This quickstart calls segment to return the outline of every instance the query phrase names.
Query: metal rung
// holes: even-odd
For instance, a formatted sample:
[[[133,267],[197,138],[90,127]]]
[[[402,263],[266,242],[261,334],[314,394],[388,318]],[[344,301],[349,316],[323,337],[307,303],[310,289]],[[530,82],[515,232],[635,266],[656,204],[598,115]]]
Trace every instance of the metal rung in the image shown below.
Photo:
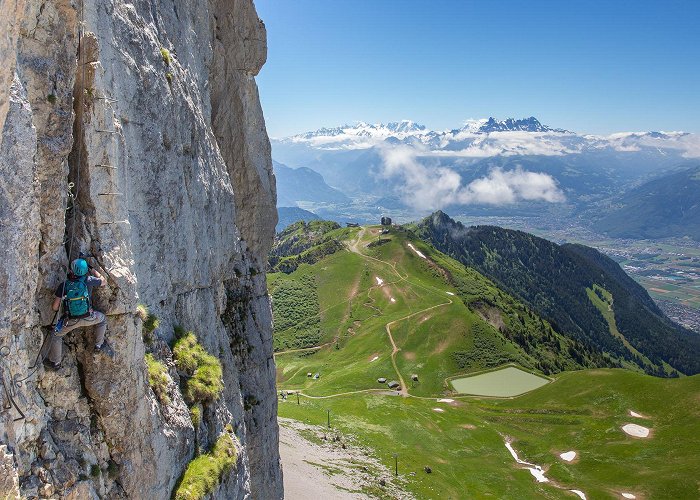
[[[95,61],[91,61],[83,63],[81,64],[83,65],[87,65],[97,63],[101,61],[97,60],[93,60]]]
[[[129,220],[124,220],[120,221],[104,221],[100,222],[100,224],[107,225],[115,224],[119,224],[124,223],[129,224]]]
[[[116,169],[119,167],[110,165],[102,164],[95,164],[94,167],[99,167],[111,169]]]
[[[122,196],[123,194],[124,193],[114,192],[107,192],[105,193],[98,193],[98,196]]]
[[[96,100],[105,100],[111,103],[116,102],[119,100],[103,96],[96,96],[92,98]]]
[[[117,133],[117,131],[111,130],[109,130],[95,129],[96,132],[111,133]]]

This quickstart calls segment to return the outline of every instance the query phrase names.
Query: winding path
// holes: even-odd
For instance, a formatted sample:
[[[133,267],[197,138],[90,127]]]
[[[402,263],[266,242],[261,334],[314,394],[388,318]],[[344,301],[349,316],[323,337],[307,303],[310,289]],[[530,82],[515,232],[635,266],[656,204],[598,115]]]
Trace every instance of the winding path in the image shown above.
[[[453,304],[453,300],[448,298],[446,302],[431,306],[386,323],[385,328],[392,347],[391,361],[400,385],[399,394],[405,397],[412,397],[420,399],[433,400],[440,399],[437,397],[414,396],[410,394],[396,362],[396,355],[401,349],[395,342],[391,329],[395,324],[428,311]],[[422,284],[412,282],[408,280],[408,275],[404,276],[396,269],[396,264],[366,255],[360,249],[360,244],[366,232],[366,228],[362,226],[354,241],[350,242],[346,246],[348,250],[359,255],[366,260],[371,260],[387,266],[398,277],[397,281],[385,283],[390,284],[402,281],[431,293],[442,296],[443,291],[433,289]],[[365,389],[352,391],[322,396],[313,396],[302,393],[301,390],[291,390],[288,392],[298,392],[300,396],[310,399],[325,399],[342,396],[363,393],[387,393],[387,389]],[[306,348],[275,352],[274,356],[291,353],[318,350],[332,343],[326,343],[322,345]],[[367,290],[368,298],[371,299],[370,294],[372,290],[380,287],[382,285],[373,285]],[[381,311],[368,302],[363,304],[381,314]],[[351,298],[333,305],[326,309],[348,302]]]
[[[405,397],[410,396],[407,386],[403,378],[396,362],[396,354],[401,350],[397,345],[392,335],[391,328],[395,324],[415,316],[440,307],[450,305],[454,302],[448,298],[446,302],[429,307],[409,314],[401,318],[392,321],[386,324],[385,328],[392,346],[391,360],[392,364],[400,383],[400,394]],[[367,229],[363,226],[358,233],[354,242],[348,245],[348,249],[366,259],[378,262],[388,266],[398,276],[399,280],[424,289],[432,293],[434,291],[424,286],[410,282],[407,278],[401,275],[396,268],[395,264],[391,263],[366,255],[360,251],[359,245]],[[366,392],[364,391],[355,391],[358,392]]]

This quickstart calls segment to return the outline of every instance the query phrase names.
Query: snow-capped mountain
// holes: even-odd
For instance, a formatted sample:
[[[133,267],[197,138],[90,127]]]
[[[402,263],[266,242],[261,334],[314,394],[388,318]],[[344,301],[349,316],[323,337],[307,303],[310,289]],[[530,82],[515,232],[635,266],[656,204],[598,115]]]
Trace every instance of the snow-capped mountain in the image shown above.
[[[475,120],[469,120],[461,130],[468,130],[477,133],[503,132],[512,131],[537,132],[547,132],[570,133],[563,129],[553,129],[540,123],[538,119],[534,117],[519,119],[508,118],[504,120],[500,120],[490,117],[489,119]],[[474,130],[474,125],[478,125],[478,129]]]
[[[353,205],[367,211],[382,207],[409,210],[455,205],[504,206],[518,202],[559,206],[564,200],[574,213],[600,203],[610,203],[623,192],[649,179],[677,169],[697,165],[700,158],[700,135],[681,132],[625,132],[608,135],[581,134],[543,124],[535,117],[519,119],[486,119],[470,120],[451,130],[432,130],[418,123],[406,120],[384,124],[360,123],[316,130],[272,142],[273,158],[295,167],[307,167],[320,173],[328,184],[351,198]],[[284,189],[284,178],[280,175],[280,186]]]
[[[606,136],[594,135],[582,135],[559,128],[554,128],[543,124],[535,117],[498,120],[492,117],[486,119],[468,120],[461,127],[445,131],[431,130],[420,124],[409,120],[384,124],[370,124],[362,122],[303,133],[279,140],[273,140],[273,144],[292,146],[296,145],[317,150],[360,150],[404,144],[421,148],[424,155],[484,158],[499,156],[559,156],[607,150],[613,152],[638,152],[650,150],[657,154],[674,154],[686,158],[700,157],[700,138],[695,134],[680,132],[623,132]]]

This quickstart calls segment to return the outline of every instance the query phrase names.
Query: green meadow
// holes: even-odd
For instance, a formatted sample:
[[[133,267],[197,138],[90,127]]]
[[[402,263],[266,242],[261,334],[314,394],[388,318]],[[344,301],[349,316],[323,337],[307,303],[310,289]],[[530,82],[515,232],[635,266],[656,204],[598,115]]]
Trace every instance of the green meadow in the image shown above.
[[[399,471],[409,491],[419,498],[577,498],[569,489],[582,490],[588,498],[621,498],[622,491],[640,498],[695,498],[699,497],[700,457],[700,376],[663,380],[623,369],[584,370],[590,360],[586,356],[570,354],[575,345],[553,331],[549,325],[484,277],[441,254],[406,232],[393,230],[380,241],[378,227],[344,230],[345,248],[312,264],[301,263],[292,274],[270,273],[269,286],[273,302],[278,390],[300,391],[299,405],[295,396],[279,403],[279,415],[325,427],[329,410],[333,429],[356,439],[368,447],[377,458],[393,469],[393,453],[398,453]],[[513,398],[461,396],[449,381],[471,374],[492,371],[507,364],[520,367],[526,372],[551,376],[552,382]],[[521,459],[542,466],[551,482],[539,484],[525,467],[517,465],[504,444],[509,440]],[[649,439],[628,437],[620,428],[628,422],[651,428]],[[400,394],[377,382],[379,377],[403,382]],[[518,374],[510,373],[495,385],[514,384]],[[569,464],[558,454],[574,450],[578,457]],[[630,417],[631,410],[648,418]],[[423,259],[408,243],[428,257]],[[610,299],[603,295],[600,306]]]
[[[700,376],[677,379],[661,379],[620,369],[562,373],[551,383],[514,399],[453,398],[455,403],[439,403],[435,400],[365,393],[319,399],[301,397],[298,406],[295,397],[279,404],[279,415],[325,427],[330,409],[332,428],[352,436],[373,450],[373,454],[390,468],[394,465],[393,453],[398,453],[399,473],[407,482],[407,489],[419,498],[577,498],[567,491],[547,483],[537,483],[528,470],[518,467],[504,445],[506,437],[510,438],[521,459],[543,466],[548,478],[565,488],[582,490],[588,498],[621,498],[621,492],[631,493],[640,498],[692,499],[699,496],[700,464],[698,422],[700,418]],[[627,423],[637,423],[653,430],[650,439],[628,437],[620,428]],[[578,455],[574,462],[566,463],[558,454],[574,450]],[[630,410],[649,418],[629,417]],[[424,472],[425,466],[431,467],[431,475]]]

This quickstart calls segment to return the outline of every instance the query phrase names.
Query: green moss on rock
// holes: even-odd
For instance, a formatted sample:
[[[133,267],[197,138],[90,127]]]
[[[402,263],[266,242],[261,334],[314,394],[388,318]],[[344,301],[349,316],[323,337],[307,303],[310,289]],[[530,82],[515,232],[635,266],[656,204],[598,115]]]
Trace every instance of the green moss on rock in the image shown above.
[[[175,342],[173,353],[177,368],[186,375],[183,392],[185,399],[189,404],[204,403],[217,400],[223,389],[221,362],[214,356],[208,353],[199,343],[196,336],[193,332],[189,332],[184,336]]]
[[[161,403],[166,405],[170,403],[170,399],[167,393],[167,388],[171,380],[168,374],[167,369],[163,363],[155,359],[152,354],[149,353],[145,355],[145,359],[148,371],[148,376],[149,384]]]
[[[182,477],[173,494],[174,500],[199,500],[204,498],[207,494],[212,493],[221,482],[224,476],[234,468],[237,460],[237,450],[234,436],[228,426],[225,432],[219,437],[210,451],[197,457],[189,463]]]

